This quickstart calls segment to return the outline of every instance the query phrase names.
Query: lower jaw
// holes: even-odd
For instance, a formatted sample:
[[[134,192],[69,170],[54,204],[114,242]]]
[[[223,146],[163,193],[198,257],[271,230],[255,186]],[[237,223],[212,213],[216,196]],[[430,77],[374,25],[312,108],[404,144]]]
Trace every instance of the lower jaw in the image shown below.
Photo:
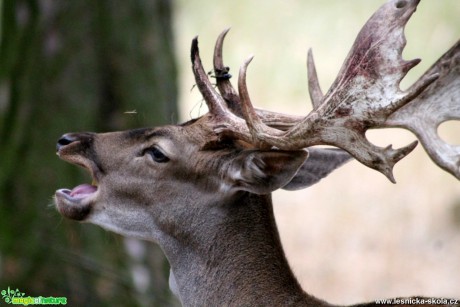
[[[89,214],[91,210],[91,204],[89,201],[85,201],[90,194],[83,197],[71,197],[71,191],[67,189],[61,189],[56,191],[55,196],[55,203],[58,210],[64,217],[74,220],[81,221],[85,219]]]

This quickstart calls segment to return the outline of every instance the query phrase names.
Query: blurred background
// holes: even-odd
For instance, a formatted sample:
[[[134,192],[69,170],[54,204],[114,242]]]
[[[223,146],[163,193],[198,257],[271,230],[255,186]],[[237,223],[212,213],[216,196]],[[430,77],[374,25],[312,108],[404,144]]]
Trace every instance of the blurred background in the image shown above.
[[[66,296],[70,306],[177,306],[178,302],[170,294],[167,283],[169,267],[159,248],[153,244],[120,237],[91,225],[65,220],[53,209],[52,196],[57,188],[74,186],[90,179],[85,172],[58,159],[54,153],[55,142],[62,133],[73,131],[107,131],[180,122],[204,114],[206,109],[194,84],[189,61],[190,39],[199,34],[202,59],[207,70],[211,70],[213,46],[216,37],[225,28],[232,27],[225,44],[225,60],[236,76],[240,64],[250,53],[256,56],[248,71],[248,84],[253,102],[260,107],[291,114],[307,114],[311,108],[308,96],[305,63],[307,49],[312,47],[323,92],[332,83],[359,29],[383,1],[356,0],[224,1],[194,0],[108,1],[0,0],[1,15],[0,78],[0,289],[17,288],[31,296]],[[460,297],[460,187],[457,179],[437,168],[420,147],[395,167],[396,186],[379,174],[352,161],[314,187],[298,192],[279,191],[274,194],[275,213],[289,262],[306,291],[334,303],[347,304],[384,297],[415,295]],[[403,55],[406,59],[419,58],[424,59],[404,80],[402,87],[407,87],[460,38],[460,2],[456,0],[422,1],[406,29],[408,44]],[[401,147],[415,139],[409,132],[394,129],[369,132],[369,138],[378,145]],[[440,135],[450,143],[460,144],[460,124],[448,123],[440,127]]]

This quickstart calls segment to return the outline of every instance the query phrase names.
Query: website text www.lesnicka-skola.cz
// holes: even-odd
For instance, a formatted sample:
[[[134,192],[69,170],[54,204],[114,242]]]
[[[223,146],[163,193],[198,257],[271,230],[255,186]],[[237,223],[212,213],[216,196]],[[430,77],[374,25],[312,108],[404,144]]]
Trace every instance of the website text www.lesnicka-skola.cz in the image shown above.
[[[402,298],[384,299],[376,300],[375,303],[379,305],[434,305],[443,305],[460,306],[460,299],[438,298],[434,298],[414,297],[409,298]]]

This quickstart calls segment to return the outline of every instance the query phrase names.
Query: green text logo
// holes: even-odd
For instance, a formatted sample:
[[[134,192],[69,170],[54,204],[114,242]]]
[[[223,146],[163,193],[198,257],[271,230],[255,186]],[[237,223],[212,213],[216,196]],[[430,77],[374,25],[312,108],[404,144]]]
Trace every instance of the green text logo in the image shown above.
[[[67,297],[43,297],[41,296],[37,297],[25,296],[25,294],[18,289],[14,290],[9,288],[1,291],[2,298],[6,303],[10,304],[27,306],[30,305],[67,305]]]

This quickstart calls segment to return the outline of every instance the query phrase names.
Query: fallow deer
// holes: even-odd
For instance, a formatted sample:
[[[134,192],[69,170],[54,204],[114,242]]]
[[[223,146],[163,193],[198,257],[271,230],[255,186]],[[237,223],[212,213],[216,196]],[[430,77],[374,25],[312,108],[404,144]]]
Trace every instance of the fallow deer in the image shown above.
[[[381,148],[370,143],[363,135],[368,128],[397,127],[408,128],[416,134],[435,162],[458,178],[459,148],[442,143],[435,132],[437,125],[446,120],[460,117],[460,43],[456,44],[406,92],[399,90],[399,82],[419,60],[404,61],[401,54],[405,44],[404,27],[420,0],[390,0],[373,15],[360,32],[336,80],[324,96],[320,90],[311,53],[308,58],[310,96],[313,102],[313,111],[305,117],[291,116],[252,108],[245,81],[248,61],[241,68],[238,83],[238,92],[231,86],[228,68],[223,65],[222,48],[226,30],[218,37],[214,55],[214,71],[219,93],[211,83],[200,59],[197,38],[192,41],[191,57],[196,83],[209,109],[207,114],[183,124],[108,133],[71,133],[63,135],[57,142],[57,153],[62,160],[87,168],[97,185],[83,184],[71,189],[56,190],[55,200],[58,211],[67,218],[96,224],[114,232],[155,242],[161,246],[171,265],[170,286],[183,304],[189,306],[331,306],[324,301],[304,292],[290,269],[281,245],[272,209],[271,192],[278,189],[301,189],[315,183],[353,157],[362,163],[381,172],[393,182],[392,167],[416,146],[415,142],[401,149]],[[405,306],[423,299],[415,297],[393,301],[392,306]],[[332,145],[342,149],[307,148],[314,145]],[[446,300],[443,306],[458,306],[458,301]],[[376,302],[355,306],[377,306]]]

